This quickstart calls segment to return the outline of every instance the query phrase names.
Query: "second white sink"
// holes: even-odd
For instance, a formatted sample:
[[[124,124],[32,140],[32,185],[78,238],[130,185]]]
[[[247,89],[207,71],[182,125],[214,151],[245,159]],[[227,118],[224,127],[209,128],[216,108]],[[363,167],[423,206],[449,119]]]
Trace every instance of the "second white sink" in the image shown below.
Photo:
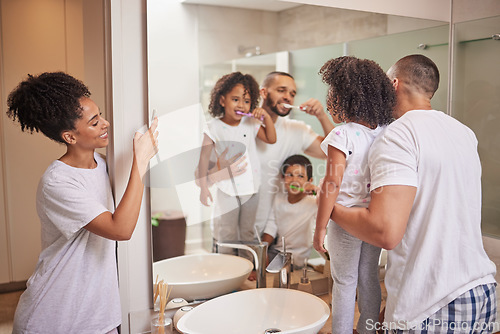
[[[244,282],[253,268],[253,264],[248,260],[241,257],[230,255],[209,253],[209,254],[186,255],[159,261],[153,263],[153,275],[156,279],[157,274],[159,281],[163,279],[173,289],[169,298],[175,298],[179,297],[189,301],[197,299],[204,299],[211,298],[237,290]]]
[[[181,318],[177,324],[177,328],[183,333],[196,334],[219,334],[223,333],[240,334],[263,334],[267,333],[308,334],[316,334],[325,324],[330,314],[330,309],[324,301],[313,295],[300,291],[289,289],[266,288],[268,289],[255,289],[242,291],[215,298],[196,307]]]

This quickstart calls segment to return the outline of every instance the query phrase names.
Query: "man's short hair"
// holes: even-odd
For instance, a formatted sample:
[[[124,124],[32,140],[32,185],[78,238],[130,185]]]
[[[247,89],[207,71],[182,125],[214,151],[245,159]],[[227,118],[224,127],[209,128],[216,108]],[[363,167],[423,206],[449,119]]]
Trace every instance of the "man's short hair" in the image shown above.
[[[278,76],[286,76],[292,78],[290,79],[294,79],[294,78],[291,74],[284,72],[278,71],[275,71],[268,73],[264,79],[262,85],[262,87],[269,87],[272,81]]]
[[[401,81],[427,95],[431,98],[438,89],[440,77],[438,68],[434,62],[429,58],[420,54],[414,54],[401,58],[391,69],[389,74],[392,79],[397,78]]]

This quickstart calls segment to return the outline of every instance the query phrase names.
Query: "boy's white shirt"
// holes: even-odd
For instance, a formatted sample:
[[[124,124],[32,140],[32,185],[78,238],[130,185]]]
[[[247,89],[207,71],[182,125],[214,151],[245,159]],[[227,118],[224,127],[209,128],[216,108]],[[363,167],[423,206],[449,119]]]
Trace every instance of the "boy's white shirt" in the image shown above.
[[[278,193],[275,198],[267,224],[264,233],[268,234],[277,239],[277,243],[273,247],[279,250],[283,250],[282,237],[285,237],[286,250],[292,253],[293,263],[298,266],[304,266],[304,259],[308,259],[312,248],[313,234],[313,230],[315,225],[317,210],[316,197],[308,195],[298,202],[293,204],[289,203],[287,193]]]

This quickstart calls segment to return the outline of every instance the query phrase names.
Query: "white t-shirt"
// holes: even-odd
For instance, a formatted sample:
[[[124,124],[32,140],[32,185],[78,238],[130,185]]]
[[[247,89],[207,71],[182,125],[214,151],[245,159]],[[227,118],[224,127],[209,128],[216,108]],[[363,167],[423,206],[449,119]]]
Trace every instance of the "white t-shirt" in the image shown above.
[[[98,166],[93,169],[83,169],[71,167],[58,160],[54,161],[48,168],[40,181],[37,193],[37,210],[41,223],[42,250],[35,271],[28,281],[26,291],[22,294],[16,310],[13,333],[76,333],[89,334],[106,333],[121,324],[121,312],[116,260],[116,242],[99,236],[82,228],[103,212],[115,210],[105,162],[96,152],[94,156]]]
[[[470,129],[455,119],[441,112],[433,110],[414,110],[408,112],[390,125],[373,143],[369,156],[372,191],[382,186],[401,185],[416,187],[417,191],[404,236],[400,244],[388,253],[388,266],[385,281],[388,294],[385,317],[388,324],[396,325],[407,324],[410,328],[420,323],[463,293],[481,284],[493,283],[496,267],[489,259],[483,248],[481,230],[481,167],[477,149],[477,139]]]
[[[205,132],[215,144],[215,150],[216,156],[211,158],[214,162],[218,159],[215,157],[221,155],[226,148],[228,149],[226,156],[228,158],[232,157],[241,152],[245,158],[245,162],[248,164],[244,173],[227,180],[218,181],[216,184],[219,189],[230,196],[235,196],[250,195],[258,192],[259,188],[261,175],[259,158],[257,154],[256,141],[256,136],[262,124],[254,118],[248,117],[243,117],[237,126],[231,126],[218,119],[214,119],[208,122],[208,132]]]
[[[261,165],[261,182],[259,194],[259,201],[255,224],[259,231],[263,231],[268,219],[274,198],[275,194],[281,191],[280,182],[280,168],[285,159],[294,154],[303,154],[306,149],[311,145],[318,136],[310,127],[302,121],[289,119],[284,117],[278,117],[275,123],[275,127],[277,136],[277,143],[270,145],[265,143],[257,139],[257,145],[258,153]]]
[[[277,239],[277,243],[273,247],[279,250],[283,250],[282,237],[285,237],[286,251],[292,253],[293,260],[293,264],[300,267],[304,266],[305,259],[308,259],[312,248],[313,236],[313,229],[315,224],[317,211],[317,206],[315,197],[311,196],[306,196],[298,202],[293,204],[289,203],[287,194],[279,193],[275,198],[268,222],[265,228],[264,233],[268,234]]]
[[[350,122],[337,127],[331,131],[321,144],[321,148],[326,155],[328,155],[328,146],[334,147],[344,153],[346,158],[346,167],[336,202],[344,206],[349,207],[355,206],[362,207],[368,207],[370,200],[370,172],[368,166],[368,152],[376,136],[383,130],[383,126],[372,129],[357,123]]]

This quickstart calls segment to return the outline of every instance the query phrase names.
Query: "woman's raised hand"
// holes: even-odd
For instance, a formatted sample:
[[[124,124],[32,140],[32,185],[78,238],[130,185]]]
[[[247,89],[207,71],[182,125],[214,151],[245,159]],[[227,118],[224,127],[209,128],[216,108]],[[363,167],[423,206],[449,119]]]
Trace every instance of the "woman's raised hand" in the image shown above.
[[[134,158],[137,165],[139,172],[141,180],[146,172],[150,159],[155,156],[158,151],[158,136],[159,134],[157,130],[158,124],[158,119],[159,118],[155,117],[152,122],[150,128],[143,134],[136,132],[134,138],[133,142],[134,152]]]

